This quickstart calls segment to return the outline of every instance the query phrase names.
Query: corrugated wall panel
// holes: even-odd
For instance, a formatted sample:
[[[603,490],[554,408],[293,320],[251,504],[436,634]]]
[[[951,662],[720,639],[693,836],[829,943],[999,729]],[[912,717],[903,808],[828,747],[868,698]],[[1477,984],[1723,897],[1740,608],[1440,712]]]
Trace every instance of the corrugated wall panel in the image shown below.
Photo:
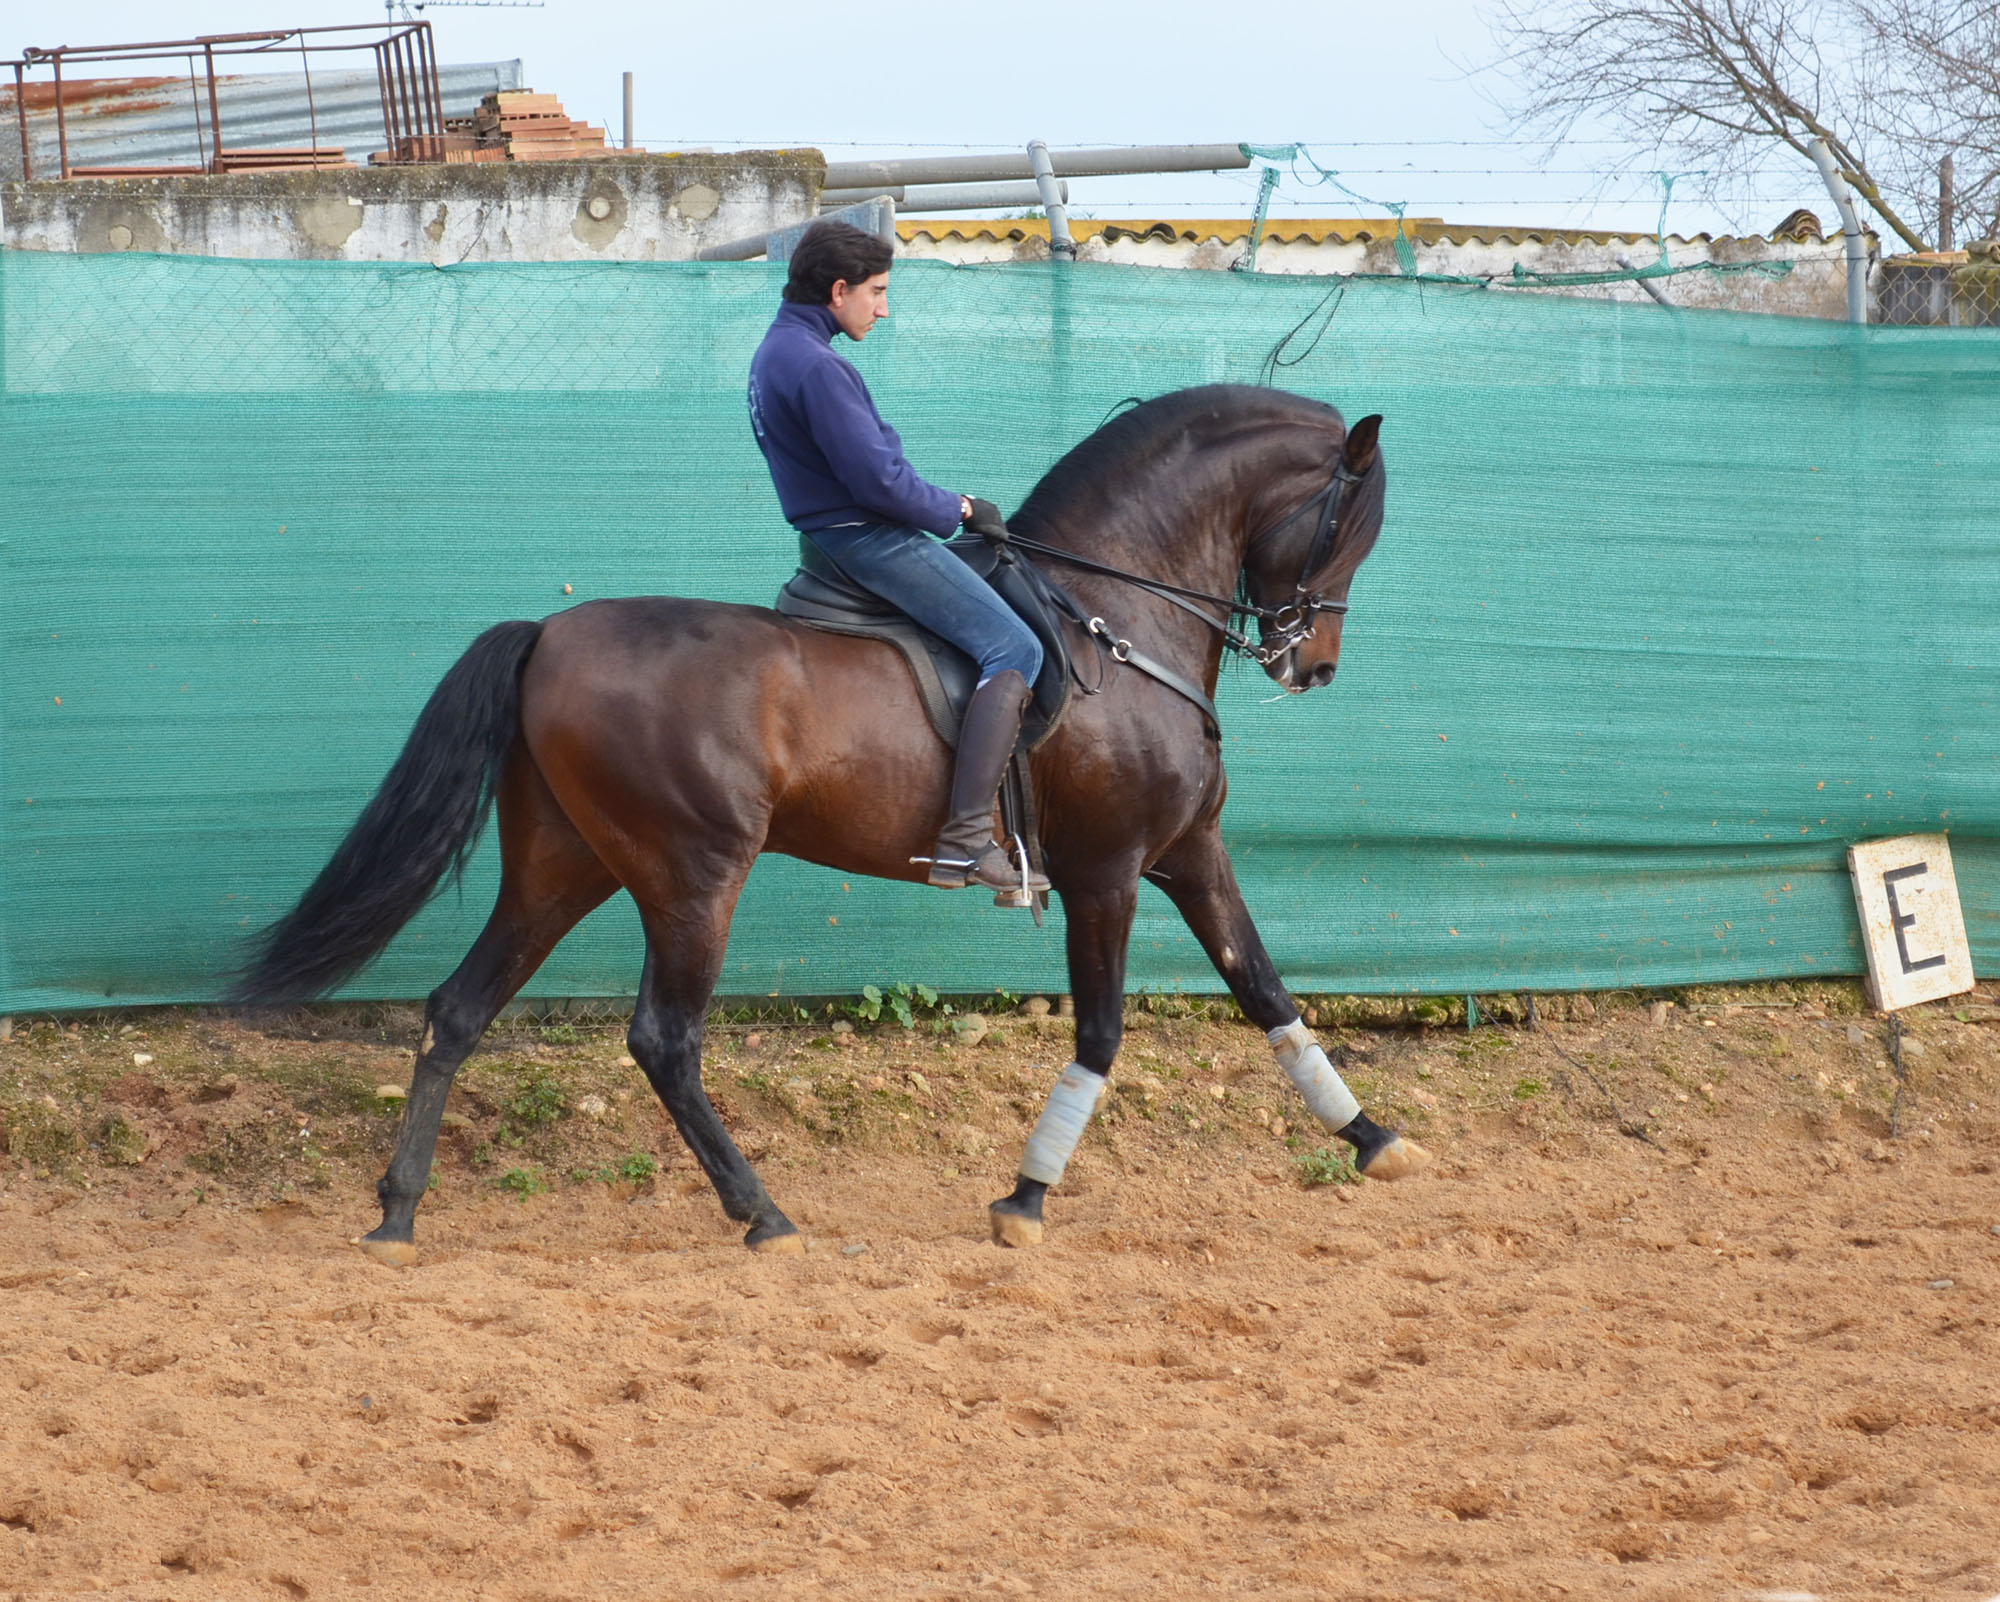
[[[218,97],[225,148],[305,147],[316,138],[320,147],[339,146],[358,165],[385,146],[379,81],[372,66],[312,72],[309,105],[305,74],[233,75],[220,79]],[[194,76],[77,80],[65,84],[65,117],[72,165],[192,165],[206,156],[210,142],[206,81],[196,61]],[[487,93],[524,87],[520,60],[439,67],[441,100],[446,117],[468,117]],[[57,126],[46,73],[29,83],[29,135],[34,177],[55,177],[59,171]],[[0,89],[0,177],[18,179],[23,174],[13,85]]]

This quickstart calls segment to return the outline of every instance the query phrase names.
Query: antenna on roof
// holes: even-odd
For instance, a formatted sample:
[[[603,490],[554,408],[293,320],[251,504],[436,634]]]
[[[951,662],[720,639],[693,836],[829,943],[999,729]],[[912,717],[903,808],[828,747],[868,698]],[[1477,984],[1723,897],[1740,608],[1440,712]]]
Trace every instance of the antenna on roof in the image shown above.
[[[450,8],[459,9],[544,9],[544,0],[384,0],[385,8],[391,22],[395,21],[399,10],[403,21],[409,22],[417,20],[416,15],[428,9]]]

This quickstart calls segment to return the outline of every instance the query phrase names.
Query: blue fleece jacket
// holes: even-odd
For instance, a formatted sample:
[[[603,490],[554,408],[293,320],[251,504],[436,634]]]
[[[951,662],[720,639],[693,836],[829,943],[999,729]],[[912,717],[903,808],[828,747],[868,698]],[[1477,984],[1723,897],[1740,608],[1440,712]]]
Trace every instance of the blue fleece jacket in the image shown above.
[[[747,395],[753,431],[767,462],[784,515],[799,531],[810,532],[843,524],[891,522],[947,536],[960,526],[960,497],[922,480],[905,460],[898,434],[882,420],[858,371],[831,347],[838,325],[830,309],[787,302],[781,308],[752,361]]]

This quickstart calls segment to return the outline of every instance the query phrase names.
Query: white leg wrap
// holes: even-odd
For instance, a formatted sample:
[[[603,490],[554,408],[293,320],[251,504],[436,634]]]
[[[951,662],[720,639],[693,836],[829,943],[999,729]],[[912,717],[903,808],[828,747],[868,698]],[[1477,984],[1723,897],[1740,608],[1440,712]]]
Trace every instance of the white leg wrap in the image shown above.
[[[1028,1141],[1019,1170],[1020,1176],[1049,1185],[1058,1184],[1106,1085],[1105,1077],[1073,1062],[1066,1067],[1056,1084]]]
[[[1268,1033],[1267,1037],[1285,1074],[1301,1094],[1312,1114],[1332,1132],[1346,1127],[1362,1111],[1359,1103],[1301,1020],[1296,1021]]]

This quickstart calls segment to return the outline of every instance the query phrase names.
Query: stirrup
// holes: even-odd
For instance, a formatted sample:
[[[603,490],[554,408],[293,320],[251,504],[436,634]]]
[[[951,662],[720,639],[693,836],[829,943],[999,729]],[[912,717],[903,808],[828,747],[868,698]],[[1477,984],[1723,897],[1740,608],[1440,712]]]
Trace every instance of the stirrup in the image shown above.
[[[1015,836],[1015,862],[1021,879],[1018,886],[997,891],[994,897],[994,906],[1011,909],[1037,910],[1035,900],[1036,891],[1032,888],[1031,871],[1024,842]]]
[[[925,855],[913,855],[908,860],[910,864],[929,867],[926,883],[932,888],[953,889],[969,888],[974,882],[973,873],[977,866],[976,858],[942,858]]]

